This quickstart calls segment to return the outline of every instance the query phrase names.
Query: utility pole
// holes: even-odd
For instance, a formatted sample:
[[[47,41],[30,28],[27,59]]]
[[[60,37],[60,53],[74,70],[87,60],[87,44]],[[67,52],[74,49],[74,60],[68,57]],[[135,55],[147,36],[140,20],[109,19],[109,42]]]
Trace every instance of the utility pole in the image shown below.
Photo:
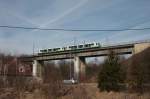
[[[106,44],[108,47],[110,43],[109,42],[109,37],[106,37]]]
[[[35,46],[34,41],[33,42],[33,57],[34,55]]]
[[[70,60],[70,79],[71,81],[72,78],[72,65]],[[70,50],[70,59],[72,58],[72,55]]]

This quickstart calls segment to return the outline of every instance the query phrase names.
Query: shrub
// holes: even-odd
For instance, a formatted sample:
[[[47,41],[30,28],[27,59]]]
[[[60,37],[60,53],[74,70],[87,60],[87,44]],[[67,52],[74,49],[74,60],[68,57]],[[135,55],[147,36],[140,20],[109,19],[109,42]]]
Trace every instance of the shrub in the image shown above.
[[[110,51],[110,52],[107,59],[106,59],[100,72],[98,76],[98,87],[100,90],[101,91],[118,91],[120,87],[119,86],[120,82],[122,81],[121,77],[122,73],[121,75],[121,70],[120,68],[121,66],[119,62],[119,57],[112,51]]]

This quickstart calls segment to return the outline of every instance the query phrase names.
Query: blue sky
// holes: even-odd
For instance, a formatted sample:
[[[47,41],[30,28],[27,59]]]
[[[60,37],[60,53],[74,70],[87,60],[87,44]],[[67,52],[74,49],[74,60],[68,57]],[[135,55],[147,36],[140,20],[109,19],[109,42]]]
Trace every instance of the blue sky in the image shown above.
[[[78,29],[110,29],[135,28],[139,28],[150,27],[150,0],[0,0],[0,25],[22,26],[29,27],[52,28]],[[32,53],[33,47],[33,42],[36,50],[43,48],[60,47],[74,44],[74,39],[76,39],[76,44],[87,42],[91,42],[112,43],[117,43],[124,42],[141,40],[150,39],[150,30],[139,31],[135,31],[101,32],[81,32],[59,31],[52,31],[30,30],[14,29],[0,28],[0,52],[15,53],[24,53],[28,54]]]

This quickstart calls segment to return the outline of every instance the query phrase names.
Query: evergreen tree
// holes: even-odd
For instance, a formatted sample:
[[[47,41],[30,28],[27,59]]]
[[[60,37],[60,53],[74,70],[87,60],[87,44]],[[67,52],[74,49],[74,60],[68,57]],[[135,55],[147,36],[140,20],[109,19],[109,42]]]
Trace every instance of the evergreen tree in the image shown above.
[[[106,59],[100,72],[98,76],[98,87],[100,90],[101,91],[118,91],[119,89],[119,84],[121,81],[121,73],[120,69],[121,71],[120,66],[121,66],[119,62],[119,57],[116,55],[115,55],[114,51],[110,51],[110,52],[107,59]]]

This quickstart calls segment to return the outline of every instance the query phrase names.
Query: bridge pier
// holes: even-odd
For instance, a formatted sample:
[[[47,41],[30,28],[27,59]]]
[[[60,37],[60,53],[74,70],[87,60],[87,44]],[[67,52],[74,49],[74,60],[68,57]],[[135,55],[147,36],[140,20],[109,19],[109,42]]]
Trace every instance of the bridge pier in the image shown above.
[[[85,76],[86,63],[85,58],[86,57],[78,57],[77,55],[74,59],[74,79],[81,81],[84,80]]]
[[[148,48],[149,46],[150,48],[150,43],[143,43],[139,44],[134,44],[134,49],[132,53],[135,54],[139,53]]]
[[[44,66],[44,61],[42,61],[34,60],[33,63],[32,76],[37,79],[42,80],[43,74],[43,69],[44,71],[43,64]]]

